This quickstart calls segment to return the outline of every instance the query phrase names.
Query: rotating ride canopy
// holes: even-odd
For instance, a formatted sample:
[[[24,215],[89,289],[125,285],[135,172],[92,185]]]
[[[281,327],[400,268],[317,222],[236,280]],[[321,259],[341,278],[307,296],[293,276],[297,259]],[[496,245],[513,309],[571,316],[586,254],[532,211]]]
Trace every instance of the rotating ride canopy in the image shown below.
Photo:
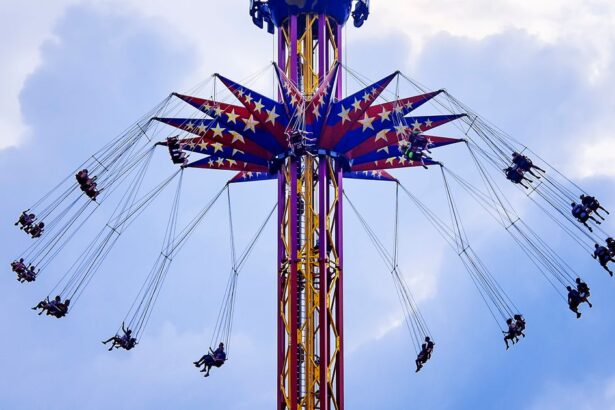
[[[76,174],[82,193],[73,186],[58,185],[59,197],[43,206],[44,200],[34,205],[39,219],[52,220],[43,238],[22,255],[41,269],[46,268],[93,212],[105,201],[124,180],[130,185],[105,227],[56,286],[59,301],[45,300],[36,307],[59,319],[71,309],[125,228],[179,176],[161,252],[116,336],[106,341],[128,350],[135,347],[149,319],[173,258],[226,190],[228,194],[233,263],[226,293],[210,347],[222,340],[228,348],[234,311],[238,274],[276,208],[272,209],[243,254],[236,256],[229,184],[273,180],[277,181],[277,348],[277,409],[344,409],[344,283],[343,221],[344,179],[397,182],[395,223],[398,219],[400,187],[458,255],[499,326],[511,317],[505,340],[514,342],[524,335],[525,322],[516,306],[469,244],[448,179],[454,180],[507,231],[559,294],[568,285],[582,290],[574,271],[532,228],[521,220],[488,172],[489,166],[505,177],[541,197],[534,201],[584,250],[601,241],[599,221],[562,212],[583,190],[541,160],[548,173],[517,152],[537,155],[485,121],[445,90],[427,91],[397,71],[344,98],[342,88],[343,54],[343,26],[352,15],[355,27],[361,27],[369,15],[369,2],[306,0],[252,0],[249,10],[255,24],[277,35],[277,62],[272,65],[279,85],[277,101],[221,75],[214,76],[240,104],[174,93],[121,137],[109,144],[82,165],[90,171]],[[354,204],[348,202],[391,272],[417,352],[417,372],[430,357],[434,342],[420,343],[431,334],[397,264],[397,238],[394,253],[389,253]],[[182,231],[176,229],[184,170],[192,168],[238,172]],[[435,166],[441,169],[451,220],[450,226],[387,172],[392,169]],[[165,146],[180,169],[144,195],[138,195],[153,154],[150,137],[155,131],[173,129],[180,133],[154,145]],[[466,144],[486,189],[481,190],[428,155],[433,149],[460,143]],[[420,92],[414,96],[386,100],[384,90],[400,80],[407,80]],[[171,99],[198,111],[198,116],[182,117],[168,115]],[[433,129],[446,124],[457,126],[464,138],[430,135]],[[43,234],[26,211],[18,223],[36,239]],[[21,281],[32,282],[37,278],[20,260],[12,266]],[[615,241],[610,242],[607,255],[594,253],[604,267],[615,256]],[[569,307],[579,315],[578,304],[589,301],[585,298],[568,294]],[[435,115],[415,115],[414,111],[428,105],[441,111]],[[585,213],[594,215],[598,207],[588,202]],[[590,232],[583,229],[574,218],[586,225]],[[516,153],[511,167],[508,155]],[[92,199],[82,205],[83,195]],[[192,155],[204,156],[192,161]]]

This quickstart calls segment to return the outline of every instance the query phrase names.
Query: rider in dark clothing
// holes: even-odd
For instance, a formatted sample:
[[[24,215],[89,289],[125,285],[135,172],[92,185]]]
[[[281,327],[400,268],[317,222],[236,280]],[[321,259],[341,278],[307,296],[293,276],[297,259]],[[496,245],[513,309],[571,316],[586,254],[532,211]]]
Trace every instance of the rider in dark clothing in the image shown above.
[[[505,174],[507,179],[516,184],[522,185],[525,189],[529,189],[529,187],[522,183],[524,180],[532,183],[533,181],[528,178],[524,176],[523,171],[516,167],[509,167],[506,169],[504,169]]]
[[[598,224],[602,224],[598,220],[591,216],[589,211],[584,205],[573,202],[571,205],[572,209],[571,212],[574,217],[585,226],[593,233],[593,229],[586,223],[591,219]]]
[[[422,348],[416,359],[415,363],[417,367],[416,372],[419,372],[423,366],[431,357],[435,344],[429,337],[425,337],[425,343],[422,344]]]
[[[13,261],[11,264],[12,271],[18,274],[23,274],[26,270],[27,268],[24,262],[24,258],[22,258],[17,261]]]
[[[40,238],[42,235],[44,231],[45,224],[43,222],[39,222],[38,224],[30,226],[29,228],[25,228],[25,231],[29,233],[30,234],[32,238]]]
[[[512,161],[516,168],[524,172],[528,172],[532,175],[537,178],[541,178],[541,176],[532,172],[532,168],[545,173],[546,171],[535,165],[533,163],[528,157],[521,154],[517,152],[513,152],[512,157]]]
[[[409,160],[413,161],[420,162],[425,169],[429,168],[424,164],[424,159],[428,159],[431,160],[432,158],[426,155],[425,152],[430,153],[429,148],[429,142],[425,136],[418,134],[413,134],[409,143],[407,147],[404,152],[404,154]]]
[[[17,222],[13,225],[17,226],[20,225],[20,230],[29,229],[34,222],[35,222],[36,218],[35,214],[32,213],[28,214],[27,211],[23,211]]]
[[[516,329],[516,341],[518,341],[519,336],[525,337],[524,331],[526,327],[526,323],[525,320],[521,314],[515,314],[514,317]]]
[[[80,186],[82,186],[86,184],[90,178],[89,177],[89,171],[86,169],[84,169],[80,171],[75,175],[77,181]]]
[[[568,303],[570,310],[577,314],[577,318],[581,318],[581,314],[578,310],[578,307],[581,302],[581,299],[578,291],[569,286],[567,286],[568,294]]]
[[[508,318],[506,322],[508,326],[508,331],[504,331],[505,335],[504,339],[506,346],[506,351],[507,349],[508,351],[509,347],[508,340],[512,341],[512,345],[516,343],[517,335],[518,330],[515,322],[512,318]]]
[[[32,265],[30,265],[27,269],[21,273],[18,273],[17,277],[19,282],[22,283],[26,282],[30,283],[35,281],[37,276],[36,268]]]
[[[607,248],[598,244],[595,244],[595,250],[593,255],[592,255],[594,259],[597,259],[602,267],[609,272],[610,276],[613,276],[613,272],[608,268],[608,262],[615,262],[615,260]]]
[[[122,348],[126,350],[130,350],[135,347],[137,343],[136,338],[132,337],[132,329],[126,329],[124,323],[122,323],[122,332],[124,333],[122,336],[116,335],[101,343],[106,344],[112,341],[111,347],[107,350],[110,351],[116,348]]]
[[[588,304],[590,308],[593,306],[589,301],[588,299],[590,296],[590,290],[587,284],[580,279],[581,278],[576,278],[576,284],[580,299],[582,303],[584,302]]]
[[[615,256],[615,239],[608,237],[606,241],[607,246],[611,255],[611,256]]]
[[[597,211],[600,209],[604,211],[609,215],[610,213],[603,207],[602,207],[600,203],[595,197],[591,196],[581,195],[580,198],[582,202],[582,203],[589,211],[594,213],[603,220],[606,219],[600,215]]]
[[[220,343],[218,348],[214,352],[210,347],[210,353],[203,356],[196,362],[194,362],[195,367],[205,366],[200,372],[205,372],[204,377],[208,377],[211,368],[215,366],[219,368],[225,363],[226,359],[226,354],[224,350],[224,344]]]

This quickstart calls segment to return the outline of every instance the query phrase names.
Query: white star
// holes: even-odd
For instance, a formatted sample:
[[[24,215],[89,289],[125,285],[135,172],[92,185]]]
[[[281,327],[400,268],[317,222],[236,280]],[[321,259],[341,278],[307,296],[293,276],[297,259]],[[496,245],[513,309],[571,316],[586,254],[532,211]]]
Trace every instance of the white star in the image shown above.
[[[242,97],[243,97],[244,93],[244,90],[241,88],[240,87],[237,91],[237,94]]]
[[[268,115],[266,122],[271,122],[273,126],[276,122],[276,118],[277,118],[280,116],[276,113],[275,106],[270,110],[266,110],[266,111]]]
[[[428,120],[425,123],[425,124],[427,128],[431,128],[433,123],[430,119],[426,119]]]
[[[344,108],[342,105],[342,111],[337,115],[342,118],[342,126],[346,121],[350,121],[349,112],[350,112],[349,108]]]
[[[371,98],[371,94],[369,92],[365,92],[365,93],[362,98],[365,102],[369,101]]]
[[[318,120],[320,117],[320,113],[318,105],[315,105],[313,109],[312,113],[315,117]]]
[[[245,154],[244,151],[237,149],[233,149],[231,156],[235,156],[238,153]]]
[[[354,110],[359,111],[361,108],[361,101],[355,98],[353,103],[352,105],[354,109]]]
[[[217,137],[218,135],[221,139],[225,130],[225,128],[220,127],[219,123],[216,123],[216,127],[215,128],[211,128],[211,131],[213,131],[213,138]]]
[[[249,115],[251,116],[247,119],[241,119],[243,120],[245,124],[244,131],[248,130],[248,129],[255,133],[255,127],[260,123],[254,119],[253,115]]]
[[[204,134],[207,130],[207,127],[203,124],[205,123],[202,123],[197,127],[200,134]]]
[[[232,109],[231,112],[226,113],[228,120],[228,122],[236,123],[236,119],[239,117],[234,111],[234,109]]]
[[[186,129],[190,131],[190,130],[194,129],[195,126],[193,122],[191,121],[185,126],[186,128]]]
[[[404,124],[399,124],[394,127],[396,131],[397,135],[405,135],[408,129]]]
[[[214,163],[215,162],[211,159],[209,159],[208,164],[207,162],[208,166],[212,167]]]
[[[396,104],[395,109],[396,114],[402,114],[403,112],[403,106],[401,105],[397,105]]]
[[[219,151],[223,151],[223,144],[218,142],[210,145],[214,148],[214,153],[218,152]]]
[[[415,119],[415,122],[411,124],[413,127],[413,132],[416,131],[421,131],[421,128],[422,124]]]
[[[379,141],[380,140],[388,141],[387,135],[390,130],[391,129],[384,129],[377,133],[377,134],[375,138],[375,142]]]
[[[260,100],[254,103],[255,105],[254,111],[259,112],[259,114],[264,106],[262,103],[262,99],[258,99]]]
[[[206,150],[208,146],[208,144],[203,138],[200,143],[198,145],[202,150]]]
[[[409,101],[405,104],[405,108],[408,109],[412,109],[413,107],[413,103]]]
[[[244,137],[240,134],[234,131],[229,131],[229,132],[233,137],[232,142],[230,143],[235,143],[236,141],[240,141],[241,143],[245,143]]]
[[[375,119],[374,117],[368,117],[368,115],[366,112],[363,119],[358,121],[363,127],[362,131],[364,131],[369,128],[370,129],[374,130],[373,124],[372,124]]]
[[[249,171],[247,173],[246,171],[246,175],[248,178],[252,178],[253,174],[253,172]]]
[[[382,109],[382,112],[377,115],[380,116],[382,122],[389,121],[390,121],[390,117],[391,111],[386,110],[386,109],[384,106]]]
[[[215,116],[218,117],[224,112],[224,109],[223,111],[219,105],[215,108]]]
[[[216,163],[218,167],[224,165],[224,159],[222,158],[218,158],[216,161]]]
[[[249,93],[247,94],[246,94],[244,98],[246,103],[248,104],[248,105],[252,103],[253,99],[251,95]]]
[[[384,146],[386,147],[383,147],[377,150],[377,152],[387,152],[385,153],[389,154],[389,146]]]

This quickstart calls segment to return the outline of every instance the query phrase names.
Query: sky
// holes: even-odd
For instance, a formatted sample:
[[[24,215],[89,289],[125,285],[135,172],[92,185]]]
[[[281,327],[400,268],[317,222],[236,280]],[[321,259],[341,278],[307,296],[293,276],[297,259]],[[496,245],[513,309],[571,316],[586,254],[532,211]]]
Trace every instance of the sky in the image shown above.
[[[7,266],[30,242],[13,227],[14,218],[87,158],[173,91],[187,91],[217,71],[232,79],[243,79],[267,66],[273,59],[273,37],[251,25],[247,1],[75,0],[28,2],[0,0],[0,89],[0,192],[5,193],[0,209],[5,221],[0,228],[0,259],[6,262],[6,275],[0,275],[0,319],[7,335],[0,340],[0,409],[171,409],[271,409],[275,402],[275,230],[269,225],[241,277],[231,360],[205,381],[190,364],[208,348],[230,266],[225,203],[218,204],[174,263],[142,343],[133,351],[108,353],[100,342],[113,334],[129,308],[160,247],[171,198],[164,195],[127,232],[67,319],[59,321],[36,316],[29,308],[46,295],[104,221],[104,210],[41,278],[30,286],[19,285]],[[347,400],[349,409],[615,409],[615,362],[611,340],[615,338],[613,280],[514,189],[509,195],[525,218],[585,277],[592,288],[594,308],[577,321],[549,285],[516,250],[503,230],[483,218],[466,198],[459,200],[468,234],[479,253],[528,318],[527,339],[505,352],[499,331],[458,260],[407,201],[402,200],[401,266],[438,343],[434,357],[420,374],[414,374],[412,348],[390,278],[350,210],[346,210],[346,298]],[[398,69],[432,89],[444,88],[532,149],[615,210],[615,143],[611,123],[615,105],[615,5],[607,0],[511,0],[458,2],[449,0],[375,0],[364,28],[347,28],[347,65],[374,81]],[[239,248],[244,246],[274,202],[275,184],[265,182],[231,188]],[[349,195],[384,239],[392,239],[394,196],[393,185],[352,181],[346,186]],[[187,222],[231,175],[196,170],[186,172],[179,223]],[[436,210],[445,210],[439,175],[419,168],[392,172]],[[469,154],[455,145],[437,152],[456,172],[472,174]],[[157,152],[147,183],[153,185],[174,170],[164,152]],[[256,85],[268,91],[268,77]],[[358,86],[348,77],[348,91]],[[610,219],[604,229],[615,232]]]

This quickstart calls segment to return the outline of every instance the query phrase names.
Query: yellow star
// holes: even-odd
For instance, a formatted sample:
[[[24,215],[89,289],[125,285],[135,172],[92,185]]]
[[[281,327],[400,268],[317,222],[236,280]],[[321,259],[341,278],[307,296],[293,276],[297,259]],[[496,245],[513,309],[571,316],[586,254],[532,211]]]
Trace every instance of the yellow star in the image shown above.
[[[255,133],[255,127],[260,123],[254,119],[253,115],[249,115],[251,116],[247,119],[241,119],[243,120],[245,124],[244,131],[248,130],[248,129]]]
[[[391,164],[392,166],[395,160],[395,157],[391,157],[389,158],[384,162],[387,164]]]
[[[254,110],[260,113],[263,107],[265,106],[262,103],[262,99],[259,99],[259,101],[255,102],[255,106]]]
[[[194,129],[195,126],[193,122],[191,120],[185,127],[187,128],[185,129],[190,131],[190,130]]]
[[[383,106],[382,112],[378,114],[380,117],[382,122],[389,121],[390,121],[390,117],[391,111],[386,110],[385,106],[384,108]]]
[[[384,129],[377,133],[377,134],[375,138],[375,142],[379,141],[380,140],[388,141],[388,139],[387,135],[390,130],[391,129]]]
[[[236,115],[233,108],[231,111],[232,112],[227,112],[226,114],[229,122],[236,124],[236,120],[238,117],[237,113]]]
[[[349,112],[350,112],[349,108],[346,108],[342,107],[342,111],[337,115],[342,118],[342,126],[346,121],[350,121]]]
[[[197,128],[198,128],[198,132],[201,134],[203,134],[207,131],[207,127],[203,124],[205,123],[201,123]]]
[[[233,166],[238,164],[237,163],[235,160],[231,159],[227,159],[228,164]]]
[[[244,98],[247,104],[251,104],[253,100],[252,96],[250,94],[246,94]]]
[[[359,111],[361,108],[361,101],[355,98],[353,103],[352,105],[354,109],[354,110]]]
[[[400,164],[405,165],[406,162],[408,161],[406,157],[405,156],[401,156],[400,158],[399,156],[399,160]]]
[[[363,127],[362,131],[364,131],[369,128],[370,129],[374,130],[373,124],[372,124],[375,119],[374,117],[368,117],[368,115],[366,112],[365,115],[363,119],[358,121]]]
[[[295,95],[294,93],[291,97],[290,105],[295,106],[298,100],[296,96]]]
[[[201,141],[198,145],[202,150],[206,150],[208,146],[208,143],[204,141],[206,140],[201,140]]]
[[[242,151],[238,149],[233,149],[231,156],[235,156],[238,153],[244,154],[244,151]]]
[[[221,116],[221,114],[225,111],[218,105],[215,109],[215,116],[217,117]]]
[[[279,116],[276,112],[275,107],[274,105],[271,110],[267,110],[265,111],[269,114],[268,115],[266,122],[271,122],[273,126],[276,122],[276,118],[280,117]]]
[[[225,128],[220,127],[219,123],[217,123],[215,128],[211,128],[211,131],[213,131],[213,138],[215,138],[217,136],[221,138],[222,138],[223,134],[223,133],[225,130]]]
[[[214,149],[214,153],[218,152],[219,151],[223,151],[223,144],[218,142],[216,143],[212,143],[211,145]]]
[[[371,97],[371,94],[368,92],[366,92],[363,97],[362,97],[365,102],[369,101]]]
[[[241,143],[245,143],[244,137],[240,134],[234,131],[229,131],[233,138],[231,143],[235,143],[237,141],[241,141]]]

